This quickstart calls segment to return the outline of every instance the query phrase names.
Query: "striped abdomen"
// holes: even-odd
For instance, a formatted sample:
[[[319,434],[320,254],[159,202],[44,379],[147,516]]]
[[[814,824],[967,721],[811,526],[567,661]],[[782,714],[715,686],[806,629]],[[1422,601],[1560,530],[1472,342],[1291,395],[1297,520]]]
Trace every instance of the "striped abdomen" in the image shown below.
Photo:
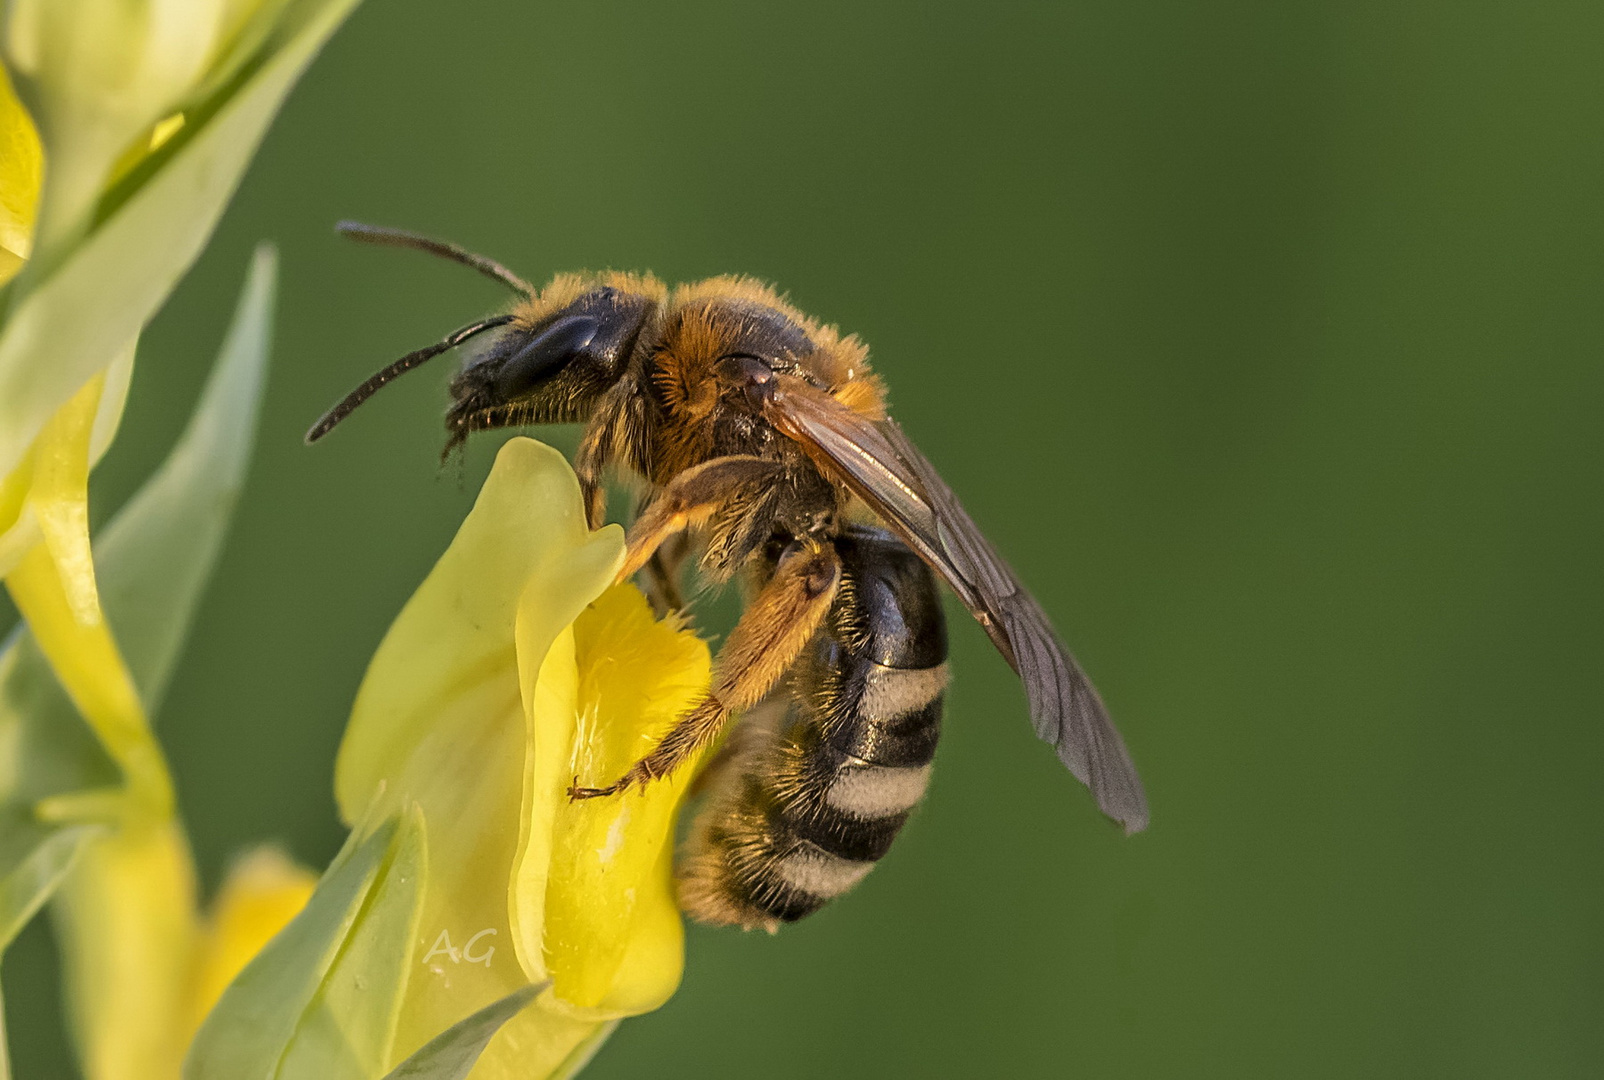
[[[859,882],[887,850],[926,788],[937,739],[947,678],[945,625],[935,580],[926,566],[902,543],[883,530],[856,526],[835,541],[843,566],[842,585],[826,621],[772,699],[751,712],[734,735],[729,757],[712,775],[706,804],[694,826],[681,876],[680,899],[687,912],[702,921],[771,929],[808,914]]]

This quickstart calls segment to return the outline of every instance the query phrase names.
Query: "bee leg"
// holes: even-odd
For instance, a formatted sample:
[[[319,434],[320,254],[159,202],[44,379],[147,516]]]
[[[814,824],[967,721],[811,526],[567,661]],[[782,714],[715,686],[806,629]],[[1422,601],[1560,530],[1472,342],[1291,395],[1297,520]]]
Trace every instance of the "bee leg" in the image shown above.
[[[644,589],[652,603],[659,618],[684,607],[684,599],[679,583],[680,570],[689,551],[689,545],[686,536],[682,533],[668,538],[643,568],[645,577]]]
[[[841,564],[833,545],[797,540],[782,556],[773,575],[754,598],[724,644],[715,663],[712,684],[706,696],[680,719],[649,754],[634,764],[616,783],[598,788],[571,786],[568,793],[572,800],[614,794],[668,775],[713,742],[734,713],[750,708],[768,694],[814,634],[828,612],[840,582]]]
[[[602,481],[608,466],[616,462],[643,472],[641,465],[646,455],[643,443],[647,426],[644,413],[649,399],[633,376],[626,375],[608,390],[596,404],[574,457],[574,469],[579,479],[589,527],[593,530],[600,528],[605,521],[606,495]]]
[[[588,527],[592,530],[600,529],[605,522],[606,494],[602,479],[607,459],[603,448],[607,437],[607,430],[604,425],[593,423],[586,431],[575,454],[574,467],[581,489],[582,499],[586,512]]]
[[[699,767],[687,790],[687,797],[695,798],[711,787],[719,785],[730,770],[740,768],[743,760],[762,750],[778,738],[781,725],[790,715],[790,698],[782,691],[776,691],[737,717],[735,729]]]
[[[710,460],[675,477],[638,516],[628,533],[626,561],[617,578],[623,581],[641,569],[667,539],[707,519],[719,506],[743,493],[770,484],[784,471],[780,463],[752,456],[733,455]]]

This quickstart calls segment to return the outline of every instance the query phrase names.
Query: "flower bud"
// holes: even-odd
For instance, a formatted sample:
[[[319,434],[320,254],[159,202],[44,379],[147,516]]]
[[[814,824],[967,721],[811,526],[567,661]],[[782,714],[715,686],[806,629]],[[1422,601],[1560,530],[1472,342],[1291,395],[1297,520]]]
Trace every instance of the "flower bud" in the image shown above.
[[[257,0],[8,0],[0,42],[19,93],[30,106],[44,142],[47,167],[40,236],[46,247],[83,229],[105,183],[127,150],[186,102],[229,41],[260,4]]]

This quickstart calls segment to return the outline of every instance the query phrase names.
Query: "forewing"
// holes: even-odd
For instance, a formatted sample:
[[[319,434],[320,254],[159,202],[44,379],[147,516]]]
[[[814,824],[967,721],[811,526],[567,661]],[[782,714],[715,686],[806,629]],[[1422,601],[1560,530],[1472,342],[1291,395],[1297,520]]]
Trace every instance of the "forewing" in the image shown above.
[[[1103,811],[1133,833],[1146,828],[1148,813],[1142,785],[1124,745],[1093,685],[1057,636],[1043,610],[980,531],[951,490],[893,420],[872,421],[798,379],[779,377],[764,414],[785,434],[799,442],[826,474],[840,479],[946,580],[1023,680],[1036,733],[1054,746],[1062,762],[1092,791]]]

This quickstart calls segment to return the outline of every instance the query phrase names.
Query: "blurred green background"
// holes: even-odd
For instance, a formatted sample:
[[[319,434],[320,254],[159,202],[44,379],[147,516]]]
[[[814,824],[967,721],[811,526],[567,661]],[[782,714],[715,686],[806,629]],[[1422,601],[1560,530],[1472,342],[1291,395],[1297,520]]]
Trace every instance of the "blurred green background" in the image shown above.
[[[367,0],[295,91],[210,248],[146,336],[122,440],[96,479],[102,518],[152,469],[180,428],[220,339],[254,241],[278,240],[284,269],[277,352],[257,458],[236,526],[161,722],[203,869],[213,883],[231,851],[268,836],[321,865],[341,841],[329,790],[333,750],[367,656],[470,505],[496,439],[483,439],[462,469],[436,467],[447,362],[396,384],[315,450],[299,436],[324,407],[377,366],[503,303],[495,286],[446,263],[337,242],[329,226],[346,216],[433,232],[501,258],[530,279],[581,267],[649,268],[674,281],[739,270],[777,281],[804,308],[870,341],[899,416],[1040,597],[1111,701],[1150,788],[1153,830],[1123,840],[1029,731],[1017,681],[954,604],[954,685],[933,794],[888,859],[851,897],[775,937],[693,930],[683,991],[659,1013],[624,1025],[587,1077],[1583,1077],[1604,1061],[1604,892],[1600,645],[1604,643],[1604,436],[1601,10],[1595,2],[1079,0],[1063,4],[575,4]],[[44,930],[35,926],[6,961],[6,992],[20,1080],[68,1075]]]

